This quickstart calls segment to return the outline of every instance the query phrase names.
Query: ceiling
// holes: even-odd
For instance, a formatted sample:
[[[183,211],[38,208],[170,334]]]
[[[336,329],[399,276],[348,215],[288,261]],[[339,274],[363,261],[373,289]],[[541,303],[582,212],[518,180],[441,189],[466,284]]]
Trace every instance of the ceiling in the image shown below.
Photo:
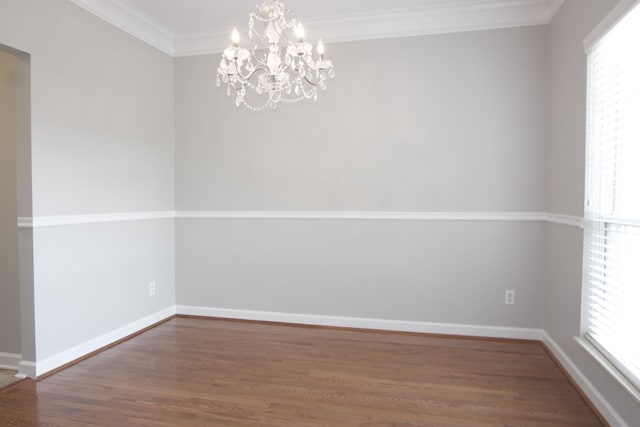
[[[285,4],[305,26],[309,41],[314,41],[320,37],[327,42],[374,39],[542,24],[548,24],[564,0],[286,0]],[[184,56],[217,53],[227,46],[230,32],[236,25],[241,32],[246,30],[249,13],[260,0],[69,0],[127,32],[172,56]]]

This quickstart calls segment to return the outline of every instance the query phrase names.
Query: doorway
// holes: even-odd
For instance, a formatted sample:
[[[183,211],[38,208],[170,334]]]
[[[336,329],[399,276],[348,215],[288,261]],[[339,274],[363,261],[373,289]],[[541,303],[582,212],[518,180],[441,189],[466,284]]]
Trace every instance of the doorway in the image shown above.
[[[16,370],[24,355],[23,304],[33,304],[32,300],[24,300],[23,277],[27,283],[32,283],[33,271],[28,269],[22,270],[24,256],[27,265],[32,265],[31,232],[26,236],[21,236],[17,226],[19,216],[31,216],[32,209],[31,205],[30,108],[30,58],[28,54],[0,44],[0,368]],[[26,312],[33,312],[32,306]]]

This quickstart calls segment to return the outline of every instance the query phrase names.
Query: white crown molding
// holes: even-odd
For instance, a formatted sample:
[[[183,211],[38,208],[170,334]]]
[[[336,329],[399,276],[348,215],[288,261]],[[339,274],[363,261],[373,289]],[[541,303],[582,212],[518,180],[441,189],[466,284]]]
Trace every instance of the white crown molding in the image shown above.
[[[492,29],[548,24],[562,4],[564,0],[519,0],[513,1],[489,0],[480,4],[461,1],[442,2],[429,6],[406,9],[389,10],[382,12],[335,16],[328,16],[305,20],[305,26],[309,34],[321,35],[325,42],[337,42],[381,39]],[[210,33],[176,37],[176,57],[220,53],[228,44],[228,33],[220,30]]]
[[[180,35],[175,38],[175,57],[182,57],[202,55],[217,54],[221,53],[228,46],[229,36],[228,30],[217,30],[219,31],[198,34]]]
[[[322,35],[323,40],[337,41],[365,40],[482,30],[546,24],[550,22],[553,13],[562,1],[552,0],[517,0],[513,1],[495,0],[488,0],[481,3],[462,1],[443,1],[433,5],[406,9],[389,10],[384,12],[325,17],[309,20],[305,23],[314,33]]]
[[[365,318],[321,315],[261,311],[177,305],[176,314],[185,315],[244,320],[278,322],[307,325],[329,326],[336,327],[405,332],[412,332],[447,335],[516,339],[523,339],[541,341],[543,332],[539,329],[477,325],[438,323],[415,321]]]
[[[116,27],[171,56],[175,56],[175,48],[174,43],[175,35],[171,30],[144,12],[125,0],[68,0]]]
[[[30,229],[44,227],[145,220],[168,219],[223,219],[326,220],[398,220],[421,221],[542,221],[582,228],[584,223],[582,217],[541,212],[437,212],[415,211],[411,212],[393,211],[174,211],[149,211],[147,212],[133,212],[98,214],[57,216],[19,217],[17,223],[18,229]]]
[[[309,34],[322,35],[323,40],[330,42],[337,42],[401,37],[546,24],[552,19],[564,0],[487,0],[481,3],[464,0],[439,0],[428,6],[404,9],[389,10],[382,12],[365,12],[358,14],[327,16],[304,20]],[[174,34],[171,30],[125,0],[69,0],[121,29],[170,55],[177,57],[218,53],[228,45],[228,29],[216,29],[208,33],[194,34]]]
[[[564,3],[565,0],[548,0],[547,3],[548,16],[547,23],[550,23],[553,19],[561,7]]]

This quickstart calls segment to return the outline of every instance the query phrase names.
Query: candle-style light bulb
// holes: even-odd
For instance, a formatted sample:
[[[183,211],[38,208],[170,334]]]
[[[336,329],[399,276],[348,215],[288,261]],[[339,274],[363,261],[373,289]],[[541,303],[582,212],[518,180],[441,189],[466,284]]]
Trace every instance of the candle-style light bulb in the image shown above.
[[[240,35],[236,27],[234,27],[231,37],[232,42],[236,47],[239,43],[240,39]]]
[[[323,43],[321,39],[318,41],[317,48],[317,53],[322,57],[325,51],[325,48]]]
[[[301,41],[303,40],[305,33],[303,25],[300,22],[296,25],[295,30],[295,34],[297,38]]]

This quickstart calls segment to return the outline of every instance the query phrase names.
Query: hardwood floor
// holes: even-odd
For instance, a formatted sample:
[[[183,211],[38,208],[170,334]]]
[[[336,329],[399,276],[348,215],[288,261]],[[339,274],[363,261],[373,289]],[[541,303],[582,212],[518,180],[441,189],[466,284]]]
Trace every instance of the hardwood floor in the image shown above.
[[[598,426],[602,425],[539,343],[523,341],[501,341],[359,331],[192,318],[175,318],[140,335],[40,381],[24,381],[0,394],[0,425],[87,426],[284,426],[341,425],[504,426]]]
[[[18,371],[16,371],[5,369],[1,369],[0,367],[0,390],[9,385],[18,381],[20,380],[14,376]]]

